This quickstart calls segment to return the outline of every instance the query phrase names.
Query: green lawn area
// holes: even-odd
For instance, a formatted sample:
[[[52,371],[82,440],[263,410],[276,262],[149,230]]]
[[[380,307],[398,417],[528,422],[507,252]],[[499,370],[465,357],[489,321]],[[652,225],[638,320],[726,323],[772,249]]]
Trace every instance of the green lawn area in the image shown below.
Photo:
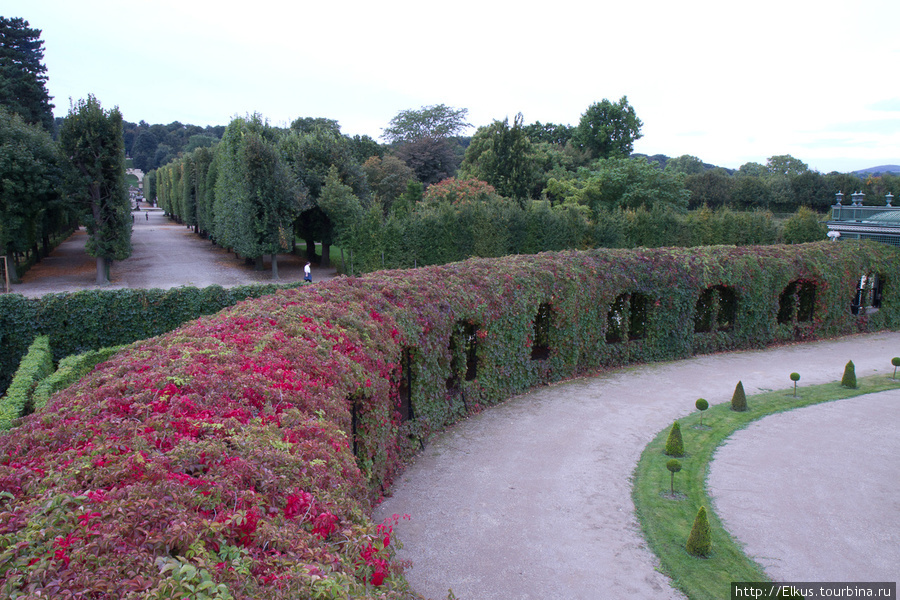
[[[723,527],[714,512],[705,486],[714,450],[733,433],[764,416],[805,406],[898,388],[900,381],[883,374],[859,379],[857,389],[842,388],[839,382],[798,388],[798,398],[793,397],[793,389],[770,392],[748,397],[748,412],[733,412],[729,402],[710,407],[703,415],[703,428],[699,428],[700,416],[699,410],[679,421],[686,455],[681,458],[682,470],[675,475],[675,492],[684,495],[678,500],[669,496],[671,476],[665,465],[672,457],[663,454],[670,427],[660,432],[644,451],[635,472],[632,492],[638,518],[650,546],[661,562],[661,571],[672,578],[675,586],[693,600],[715,600],[730,597],[730,582],[769,581],[760,566],[745,555],[740,546]],[[690,555],[685,548],[686,541],[700,506],[705,506],[710,523],[712,546],[710,558],[700,558]]]

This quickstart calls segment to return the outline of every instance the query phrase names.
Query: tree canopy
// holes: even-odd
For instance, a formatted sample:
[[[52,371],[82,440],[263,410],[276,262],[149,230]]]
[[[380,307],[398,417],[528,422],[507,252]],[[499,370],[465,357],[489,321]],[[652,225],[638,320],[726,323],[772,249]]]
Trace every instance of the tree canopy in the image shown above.
[[[48,131],[52,131],[54,122],[52,111],[54,106],[46,88],[47,79],[46,67],[43,63],[43,42],[40,38],[41,30],[30,27],[28,22],[20,18],[0,17],[0,103],[21,116],[28,123],[41,125]]]
[[[468,109],[457,109],[441,104],[437,105],[424,106],[419,109],[402,110],[391,120],[389,126],[383,130],[383,138],[389,143],[413,142],[425,138],[445,138],[458,135],[472,126],[466,120]]]
[[[643,124],[627,101],[627,97],[623,96],[618,102],[614,103],[606,99],[590,106],[582,116],[575,132],[575,141],[591,154],[591,158],[627,158],[631,154],[634,142],[642,137],[640,131]]]

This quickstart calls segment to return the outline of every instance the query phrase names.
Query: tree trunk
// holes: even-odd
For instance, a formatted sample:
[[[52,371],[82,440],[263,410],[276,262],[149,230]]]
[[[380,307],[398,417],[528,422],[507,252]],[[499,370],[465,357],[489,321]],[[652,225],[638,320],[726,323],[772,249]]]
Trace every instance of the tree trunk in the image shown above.
[[[17,273],[16,263],[12,252],[6,255],[6,265],[8,274],[9,282],[12,283],[21,283]],[[5,281],[3,283],[5,286]]]
[[[278,280],[279,278],[278,271],[277,254],[272,253],[272,280]]]
[[[97,285],[105,285],[109,284],[108,271],[108,267],[107,260],[103,257],[97,257],[97,261],[96,272],[97,273],[96,280]]]
[[[320,264],[320,266],[327,268],[330,267],[330,245],[323,242],[322,245],[322,254]]]
[[[306,245],[306,256],[307,260],[311,262],[315,262],[316,257],[315,250],[315,242],[312,238],[305,239]]]

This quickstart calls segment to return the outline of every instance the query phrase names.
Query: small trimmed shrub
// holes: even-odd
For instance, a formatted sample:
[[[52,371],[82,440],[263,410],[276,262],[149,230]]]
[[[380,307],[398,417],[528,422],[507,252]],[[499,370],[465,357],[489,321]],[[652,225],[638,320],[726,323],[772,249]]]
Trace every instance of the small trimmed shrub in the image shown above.
[[[683,440],[680,428],[680,424],[676,421],[673,425],[667,440],[665,448],[665,454],[671,456],[680,457],[684,456],[684,447]]]
[[[51,396],[58,391],[71,385],[87,374],[98,364],[106,360],[124,347],[124,345],[105,348],[67,357],[60,361],[56,371],[41,381],[35,389],[32,399],[33,408],[37,411],[44,407]]]
[[[891,362],[894,367],[894,369],[893,378],[896,379],[896,375],[897,367],[900,367],[900,357],[895,357],[893,358],[892,358]]]
[[[666,464],[666,468],[671,474],[671,493],[674,497],[674,479],[675,473],[679,472],[682,468],[681,462],[677,459],[674,458],[669,460]]]
[[[845,367],[841,382],[842,387],[853,389],[858,388],[855,370],[855,366],[851,359]]]
[[[703,398],[699,398],[695,403],[695,407],[700,411],[700,425],[703,426],[703,412],[709,408],[709,404],[707,400]]]
[[[694,522],[686,544],[687,552],[694,556],[709,557],[711,550],[711,543],[710,528],[705,507],[701,507],[699,510]]]
[[[15,420],[32,411],[32,397],[37,384],[53,372],[53,364],[49,341],[49,336],[38,336],[31,344],[14,376],[5,396],[0,401],[0,431],[8,430],[12,427]]]
[[[743,412],[748,410],[747,400],[742,383],[742,381],[739,381],[735,389],[731,402],[731,407],[733,411],[739,412]]]
[[[793,383],[794,381],[794,394],[793,394],[796,399],[797,395],[797,383],[800,379],[800,374],[795,372],[794,372],[790,374],[790,378]]]

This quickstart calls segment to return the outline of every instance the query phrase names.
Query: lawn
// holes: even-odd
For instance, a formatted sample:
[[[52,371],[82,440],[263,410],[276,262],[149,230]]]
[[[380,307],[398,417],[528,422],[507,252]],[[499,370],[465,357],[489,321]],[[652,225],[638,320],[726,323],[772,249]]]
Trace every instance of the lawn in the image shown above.
[[[769,392],[748,397],[749,411],[733,412],[729,402],[711,407],[703,413],[703,428],[699,427],[700,415],[699,410],[679,421],[687,455],[681,458],[682,470],[675,475],[676,499],[670,496],[670,474],[665,465],[672,457],[663,454],[670,428],[661,431],[645,449],[634,473],[633,496],[636,512],[650,547],[660,559],[662,571],[672,578],[673,584],[692,600],[717,599],[730,596],[730,582],[769,581],[761,567],[745,555],[740,545],[733,539],[713,512],[706,485],[710,462],[717,447],[736,431],[764,416],[805,406],[898,388],[900,381],[883,375],[859,379],[857,389],[842,388],[839,382],[799,388],[797,399],[793,395],[793,389]],[[700,506],[705,506],[710,523],[712,549],[709,558],[694,557],[686,551],[685,544]]]

